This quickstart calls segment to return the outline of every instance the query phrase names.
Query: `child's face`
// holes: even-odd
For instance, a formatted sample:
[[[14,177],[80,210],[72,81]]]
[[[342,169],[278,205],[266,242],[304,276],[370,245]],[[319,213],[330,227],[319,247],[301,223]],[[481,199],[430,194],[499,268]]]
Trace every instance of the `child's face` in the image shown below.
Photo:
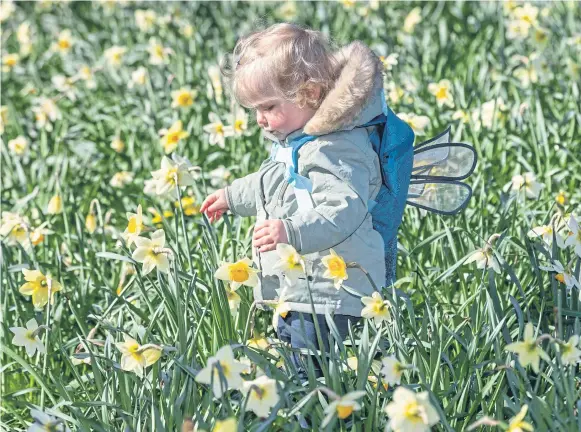
[[[294,103],[279,99],[273,99],[261,103],[256,106],[256,115],[258,125],[265,130],[272,133],[280,139],[284,139],[289,134],[294,131],[303,127],[313,116],[316,110],[308,107],[300,108]]]

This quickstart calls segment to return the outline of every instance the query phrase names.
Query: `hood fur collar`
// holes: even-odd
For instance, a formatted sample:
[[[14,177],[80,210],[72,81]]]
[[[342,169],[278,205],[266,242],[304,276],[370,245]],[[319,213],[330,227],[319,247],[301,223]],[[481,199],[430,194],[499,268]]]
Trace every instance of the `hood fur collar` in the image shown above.
[[[357,121],[364,108],[370,103],[371,97],[375,92],[383,86],[382,69],[381,62],[377,56],[371,49],[361,42],[356,41],[338,50],[334,55],[337,61],[337,69],[335,85],[330,91],[314,115],[304,127],[304,132],[310,135],[323,135],[334,131],[348,129],[357,126]]]

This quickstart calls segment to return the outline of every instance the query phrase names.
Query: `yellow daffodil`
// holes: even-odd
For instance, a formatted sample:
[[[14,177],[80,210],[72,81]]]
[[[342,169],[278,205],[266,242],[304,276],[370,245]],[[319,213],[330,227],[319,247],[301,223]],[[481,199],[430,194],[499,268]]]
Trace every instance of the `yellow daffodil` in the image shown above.
[[[157,362],[161,356],[162,351],[161,347],[151,344],[141,346],[136,340],[124,334],[124,342],[116,343],[116,346],[122,354],[120,365],[124,371],[134,372],[139,376],[143,376],[145,368]]]
[[[212,432],[237,432],[238,428],[238,424],[236,418],[232,417],[231,417],[221,421],[220,420],[216,421],[214,428],[213,427]]]
[[[195,198],[192,196],[186,196],[181,199],[181,203],[185,216],[191,216],[199,214],[199,206],[195,204]],[[180,202],[175,200],[174,205],[176,208],[180,208]]]
[[[128,246],[130,246],[141,233],[145,227],[143,219],[142,206],[138,205],[137,209],[137,213],[126,212],[126,216],[128,220],[128,225],[122,235]]]
[[[394,392],[392,402],[387,405],[385,410],[389,417],[389,425],[392,431],[423,431],[428,432],[433,425],[437,424],[440,420],[438,413],[433,406],[430,401],[428,392],[422,392],[418,394],[404,387],[398,387]]]
[[[29,146],[28,141],[24,136],[18,136],[18,137],[8,141],[8,147],[12,153],[16,155],[21,156],[25,153]]]
[[[505,350],[518,354],[519,361],[524,368],[531,363],[532,368],[535,373],[539,373],[539,366],[541,357],[547,362],[551,361],[549,357],[537,343],[537,340],[534,336],[534,329],[532,323],[527,323],[524,333],[524,338],[523,342],[517,342],[506,345]]]
[[[413,130],[416,135],[424,135],[425,133],[424,129],[428,126],[429,122],[429,118],[425,116],[419,116],[412,113],[398,113],[397,116],[402,120],[406,122]]]
[[[452,93],[452,83],[448,80],[444,79],[437,83],[430,83],[428,86],[428,90],[431,94],[435,96],[438,107],[445,105],[449,106],[450,108],[454,107],[454,103]]]
[[[411,33],[415,30],[416,25],[420,23],[422,19],[421,12],[421,7],[417,7],[412,9],[409,13],[404,20],[403,31],[407,33]]]
[[[94,212],[91,209],[87,215],[85,221],[85,226],[87,230],[90,234],[93,234],[97,228],[97,218]]]
[[[146,85],[147,80],[148,72],[146,68],[142,66],[141,66],[131,73],[131,79],[128,83],[128,88],[132,88],[137,85],[141,87]]]
[[[22,269],[26,282],[19,288],[19,292],[24,295],[31,295],[33,304],[35,308],[40,309],[44,307],[49,301],[49,289],[51,293],[50,303],[54,304],[54,294],[57,292],[62,290],[61,284],[49,276],[45,276],[39,270],[34,270]]]
[[[233,289],[237,289],[242,285],[246,285],[252,287],[256,286],[258,282],[257,270],[251,267],[253,262],[248,258],[244,258],[234,263],[223,262],[217,270],[214,275],[218,279],[231,282]]]
[[[280,398],[276,388],[277,381],[266,376],[267,375],[262,375],[252,381],[245,381],[242,385],[242,392],[246,394],[246,408],[254,412],[258,417],[267,418],[271,409],[279,402]]]
[[[382,366],[381,373],[386,383],[393,385],[400,384],[403,372],[406,368],[402,363],[397,360],[395,356],[390,356],[382,358]]]
[[[112,140],[110,146],[115,152],[120,153],[125,149],[125,143],[121,140],[119,136],[115,136]]]
[[[46,210],[47,214],[58,214],[62,213],[63,209],[62,199],[60,195],[61,194],[56,194],[51,198],[49,202]]]
[[[207,364],[195,377],[195,381],[203,384],[212,385],[212,390],[215,397],[219,399],[228,388],[238,389],[243,385],[243,380],[240,374],[244,372],[248,367],[244,364],[234,359],[234,355],[230,345],[225,345],[216,352],[216,354],[208,359]],[[222,383],[221,374],[226,383],[224,387]]]
[[[565,192],[561,190],[557,195],[555,198],[555,200],[559,206],[565,206],[568,202],[567,196],[566,196]]]
[[[274,265],[273,269],[280,271],[283,273],[286,280],[289,284],[295,284],[298,278],[305,275],[304,259],[299,255],[294,247],[288,244],[280,243],[276,245],[276,250],[280,258],[280,260]]]
[[[166,219],[173,217],[174,213],[170,210],[164,210],[162,215],[154,208],[149,206],[148,210],[152,215],[152,217],[151,222],[157,226],[162,226],[163,224],[163,220]]]
[[[581,350],[578,349],[579,341],[579,335],[572,335],[569,339],[567,343],[563,343],[559,345],[559,348],[563,364],[568,365],[574,365],[580,361],[581,361]]]
[[[189,133],[183,130],[183,125],[181,120],[177,120],[169,129],[163,129],[158,132],[162,135],[161,143],[163,147],[166,154],[173,152],[177,147],[180,140],[187,138],[189,135]]]
[[[45,347],[39,338],[37,332],[39,326],[36,320],[33,318],[26,323],[26,328],[22,327],[11,327],[9,330],[15,334],[12,340],[13,345],[24,347],[28,356],[32,357],[38,349],[38,353],[46,353]]]
[[[178,157],[174,155],[174,161],[164,156],[161,162],[161,169],[151,173],[153,177],[153,181],[150,186],[152,187],[157,195],[163,195],[173,190],[177,187],[192,185],[194,183],[194,179],[189,171],[190,165],[186,160]]]
[[[505,432],[526,432],[524,431],[531,432],[535,430],[532,425],[524,420],[528,410],[528,405],[523,405],[521,409],[517,415],[511,419],[510,419],[508,427]]]
[[[117,46],[112,46],[104,51],[104,56],[109,65],[114,67],[118,67],[122,64],[123,58],[127,50],[125,47]]]
[[[356,401],[365,395],[365,391],[353,391],[331,402],[325,409],[325,414],[329,417],[336,415],[340,419],[345,419],[351,415],[353,411],[357,411],[361,409],[361,405]]]
[[[151,236],[151,240],[140,236],[133,238],[137,248],[132,255],[133,259],[138,262],[143,263],[142,272],[144,276],[150,273],[156,266],[160,272],[169,273],[169,263],[167,255],[168,251],[164,250],[165,242],[165,233],[162,229],[155,231]]]
[[[361,313],[362,317],[369,319],[374,319],[376,324],[379,325],[383,321],[391,321],[390,305],[388,301],[383,299],[379,292],[373,292],[372,297],[362,297],[361,300],[365,307],[363,308]]]
[[[171,107],[173,108],[182,107],[182,108],[191,106],[196,98],[197,92],[188,88],[180,88],[180,89],[171,93],[173,101]]]
[[[203,126],[203,130],[210,135],[209,140],[210,145],[217,145],[222,148],[225,148],[225,127],[220,118],[216,113],[210,112],[208,116],[210,121],[210,123]]]
[[[346,264],[343,258],[336,253],[333,249],[330,249],[330,255],[325,256],[321,259],[322,263],[326,268],[326,270],[323,275],[324,278],[334,279],[335,288],[340,289],[344,281],[348,279],[347,268]]]

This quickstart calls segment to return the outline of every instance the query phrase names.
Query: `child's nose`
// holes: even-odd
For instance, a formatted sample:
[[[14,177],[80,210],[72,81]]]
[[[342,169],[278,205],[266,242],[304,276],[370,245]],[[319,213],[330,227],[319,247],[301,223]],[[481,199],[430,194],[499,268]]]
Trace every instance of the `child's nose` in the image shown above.
[[[257,122],[260,127],[266,127],[267,125],[267,123],[265,117],[261,112],[257,111]]]

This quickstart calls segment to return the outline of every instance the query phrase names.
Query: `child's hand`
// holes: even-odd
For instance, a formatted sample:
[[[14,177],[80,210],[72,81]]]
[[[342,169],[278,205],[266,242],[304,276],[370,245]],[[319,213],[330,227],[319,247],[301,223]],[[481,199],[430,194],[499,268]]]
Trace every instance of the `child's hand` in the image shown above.
[[[288,240],[283,222],[279,219],[273,219],[271,220],[267,220],[256,224],[254,229],[253,242],[253,247],[259,248],[259,252],[265,252],[275,250],[278,243],[288,243]]]
[[[220,189],[207,197],[203,202],[200,208],[200,212],[205,213],[211,223],[212,222],[219,220],[222,215],[225,211],[229,209],[228,204],[226,198],[225,189]]]

